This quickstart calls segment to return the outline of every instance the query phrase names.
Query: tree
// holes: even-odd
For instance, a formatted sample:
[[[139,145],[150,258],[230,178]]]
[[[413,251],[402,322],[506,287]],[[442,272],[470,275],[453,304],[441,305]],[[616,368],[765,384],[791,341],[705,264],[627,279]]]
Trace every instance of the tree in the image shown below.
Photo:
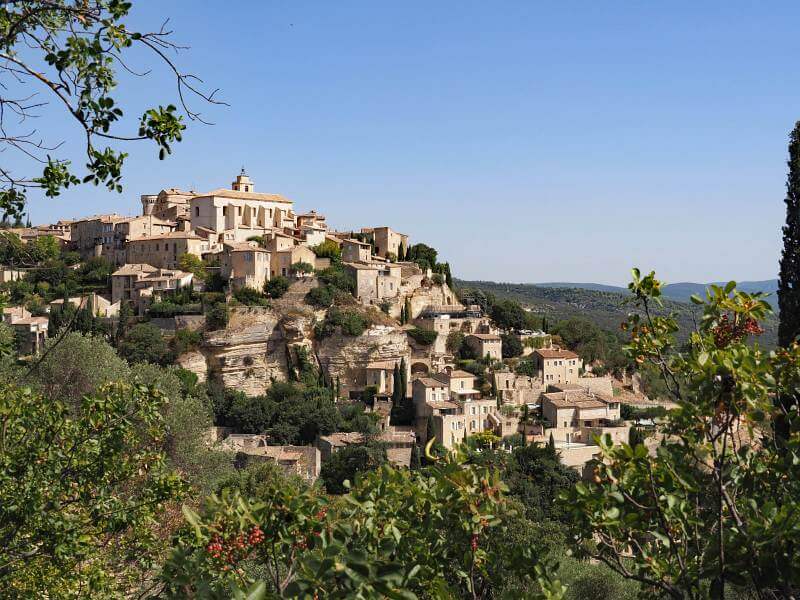
[[[308,262],[299,261],[291,265],[292,272],[297,273],[306,274],[310,274],[314,273],[314,266]]]
[[[436,265],[438,253],[435,249],[425,244],[419,243],[409,247],[406,256],[406,260],[410,262],[415,262],[423,269],[431,269]]]
[[[15,335],[12,327],[3,322],[0,322],[0,357],[8,357],[14,355],[15,339]]]
[[[233,454],[209,447],[207,433],[214,421],[203,388],[196,385],[196,377],[186,379],[184,375],[193,373],[174,367],[163,367],[148,363],[138,363],[131,368],[130,382],[136,384],[143,384],[164,396],[162,412],[164,421],[164,434],[160,445],[169,467],[181,473],[185,480],[199,493],[210,493],[219,481],[230,475],[233,469]]]
[[[770,421],[782,412],[773,403],[774,396],[797,392],[800,382],[800,347],[795,345],[771,354],[748,342],[748,336],[757,334],[769,308],[762,295],[738,292],[734,283],[708,288],[706,299],[692,298],[704,311],[697,331],[691,333],[689,345],[678,349],[674,336],[678,329],[674,316],[658,316],[653,313],[661,298],[661,284],[652,273],[643,277],[635,268],[630,286],[637,309],[624,326],[632,334],[628,352],[640,364],[652,364],[661,374],[677,408],[669,412],[657,430],[664,440],[653,457],[643,445],[613,445],[606,436],[600,440],[601,460],[597,461],[591,480],[563,494],[563,504],[574,523],[573,535],[582,553],[603,562],[625,577],[636,580],[663,595],[676,599],[731,598],[733,586],[748,586],[762,598],[791,597],[800,584],[796,550],[800,545],[800,533],[796,513],[800,489],[800,432],[791,424],[789,440],[777,444],[770,434]]]
[[[151,32],[138,31],[125,23],[131,4],[112,0],[92,0],[76,3],[59,0],[32,0],[25,2],[6,2],[0,8],[2,70],[6,75],[2,99],[3,111],[1,144],[23,162],[27,160],[44,165],[40,174],[14,174],[9,168],[0,169],[0,210],[19,218],[23,213],[28,189],[41,189],[47,197],[56,197],[63,188],[90,182],[104,185],[110,190],[121,191],[122,166],[127,154],[110,145],[142,140],[154,141],[162,159],[170,152],[172,143],[181,141],[185,123],[173,104],[147,109],[138,121],[138,130],[126,131],[132,124],[125,121],[122,108],[111,95],[118,86],[116,71],[120,67],[132,74],[137,70],[131,61],[139,48],[149,53],[177,79],[178,97],[188,119],[201,120],[198,113],[191,110],[184,100],[192,95],[215,104],[214,94],[201,92],[196,84],[199,80],[180,71],[170,57],[171,52],[180,49],[170,39],[170,32],[164,29]],[[79,131],[84,143],[86,161],[82,178],[75,173],[69,159],[55,154],[61,147],[59,140],[47,140],[44,134],[29,125],[41,116],[49,97]]]
[[[523,353],[523,346],[518,336],[511,334],[501,334],[502,348],[502,358],[513,358],[521,356]]]
[[[780,263],[780,270],[778,290],[778,299],[780,314],[778,333],[778,344],[787,349],[800,336],[800,122],[798,122],[790,135],[788,169],[785,203],[786,207],[786,220],[783,230],[783,248]],[[800,406],[800,396],[787,394],[775,400],[785,414]],[[781,439],[785,440],[789,438],[788,419],[782,415],[778,415],[775,422],[776,431]]]
[[[306,294],[305,299],[308,303],[316,308],[323,309],[329,308],[333,304],[334,298],[334,293],[331,287],[326,285],[323,285],[313,288]]]
[[[96,336],[82,334],[78,332],[68,332],[59,342],[57,338],[51,338],[46,342],[41,361],[35,366],[32,375],[46,397],[53,400],[60,400],[66,403],[78,403],[83,395],[93,393],[106,383],[126,380],[130,374],[127,363],[119,357],[106,340]]]
[[[490,317],[499,328],[506,330],[521,330],[525,328],[527,312],[516,302],[511,300],[504,300],[494,304],[490,310]]]
[[[161,364],[168,360],[168,347],[159,328],[149,323],[139,323],[131,328],[129,332],[119,345],[118,350],[121,356],[127,359],[129,363],[146,362],[157,364]]]
[[[448,352],[455,356],[458,356],[465,342],[465,334],[460,331],[451,331],[446,338],[446,348]]]
[[[470,465],[451,457],[419,470],[397,469],[385,464],[377,470],[362,472],[340,502],[329,502],[315,490],[273,481],[252,501],[233,491],[209,498],[198,513],[185,509],[188,523],[161,577],[167,582],[166,597],[242,598],[237,589],[270,597],[325,598],[498,598],[510,576],[525,593],[509,594],[502,597],[559,598],[564,588],[546,576],[554,568],[540,554],[538,545],[525,538],[524,543],[507,544],[515,510],[503,493],[504,487],[496,472]]]
[[[347,489],[344,484],[346,480],[354,485],[356,476],[361,473],[378,468],[388,460],[385,445],[379,442],[369,442],[362,445],[349,445],[333,453],[323,465],[320,474],[320,478],[323,482],[328,493],[340,495],[345,493]]]
[[[341,248],[334,240],[327,239],[320,244],[312,248],[316,256],[320,258],[329,258],[333,264],[341,261]]]
[[[118,347],[124,338],[128,331],[131,318],[133,317],[132,310],[130,303],[122,299],[118,317],[117,325],[114,334],[114,344]]]
[[[208,276],[206,265],[201,258],[194,254],[188,253],[184,253],[179,256],[178,261],[178,266],[181,271],[192,273],[196,279],[202,282],[206,280]]]
[[[278,275],[270,279],[265,283],[264,290],[266,296],[273,299],[277,299],[283,296],[290,287],[290,281],[285,277]]]
[[[120,384],[110,385],[82,398],[77,408],[57,398],[46,398],[28,388],[16,387],[5,382],[0,383],[0,412],[3,416],[3,434],[0,444],[0,583],[6,598],[61,597],[125,597],[136,590],[129,588],[146,577],[160,551],[154,525],[157,518],[162,519],[168,502],[180,499],[185,487],[166,467],[164,456],[159,448],[164,431],[161,415],[163,397],[147,388]]]

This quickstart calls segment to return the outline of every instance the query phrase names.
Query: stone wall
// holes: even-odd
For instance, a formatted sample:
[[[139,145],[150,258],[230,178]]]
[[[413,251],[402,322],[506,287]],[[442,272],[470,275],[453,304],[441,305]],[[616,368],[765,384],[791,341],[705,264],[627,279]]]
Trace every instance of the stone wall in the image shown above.
[[[401,330],[394,327],[378,325],[371,328],[358,337],[335,334],[316,343],[316,352],[319,363],[333,381],[339,380],[342,395],[346,396],[352,390],[362,390],[366,384],[365,369],[368,363],[379,361],[399,361],[404,358],[407,365],[410,365],[410,349],[406,334]]]

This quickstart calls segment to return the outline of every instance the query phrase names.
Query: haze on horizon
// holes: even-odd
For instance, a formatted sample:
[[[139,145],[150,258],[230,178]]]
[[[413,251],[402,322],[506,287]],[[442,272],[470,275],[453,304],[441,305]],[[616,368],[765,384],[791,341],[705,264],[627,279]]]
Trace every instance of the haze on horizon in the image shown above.
[[[30,218],[39,223],[103,212],[139,213],[139,195],[174,186],[202,191],[227,185],[243,165],[260,191],[280,193],[294,200],[297,208],[324,211],[333,227],[347,228],[387,224],[437,248],[459,278],[522,282],[566,281],[625,284],[631,265],[656,270],[666,281],[767,280],[777,273],[782,222],[787,137],[796,120],[800,80],[793,75],[800,7],[787,2],[771,3],[768,12],[742,2],[713,5],[538,6],[520,1],[490,5],[416,2],[390,6],[358,1],[334,4],[251,2],[198,4],[183,0],[135,7],[136,24],[156,29],[167,16],[176,39],[192,47],[177,62],[220,90],[230,107],[202,107],[213,127],[192,123],[170,158],[160,162],[151,148],[136,146],[127,160],[123,195],[84,185],[53,200],[32,195]],[[143,78],[123,77],[119,95],[133,118],[140,107],[173,91],[174,83],[164,74]],[[39,126],[75,139],[71,123],[44,115]]]

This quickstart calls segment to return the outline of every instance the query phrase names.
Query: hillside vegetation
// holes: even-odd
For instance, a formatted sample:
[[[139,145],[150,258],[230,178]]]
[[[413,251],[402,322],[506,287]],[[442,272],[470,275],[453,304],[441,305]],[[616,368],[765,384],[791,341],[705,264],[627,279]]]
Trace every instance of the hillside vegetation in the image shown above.
[[[624,302],[631,297],[627,291],[614,292],[576,288],[544,287],[532,284],[504,283],[481,281],[456,280],[456,285],[463,290],[476,290],[492,294],[498,298],[515,300],[531,311],[546,316],[549,323],[578,316],[586,317],[604,329],[617,330],[620,324],[633,309],[631,305]],[[689,335],[701,313],[692,303],[672,300],[664,300],[664,312],[674,312],[684,338]],[[771,347],[777,343],[777,319],[771,315],[764,322],[765,333],[758,339],[761,344]]]

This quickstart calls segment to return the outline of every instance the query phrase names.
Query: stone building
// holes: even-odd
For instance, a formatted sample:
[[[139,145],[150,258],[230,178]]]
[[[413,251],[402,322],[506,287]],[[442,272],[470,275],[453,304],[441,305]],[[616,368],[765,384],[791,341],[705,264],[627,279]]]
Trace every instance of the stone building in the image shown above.
[[[371,228],[362,228],[362,233],[371,234],[374,242],[374,255],[385,258],[393,257],[396,261],[402,247],[404,253],[408,248],[409,236],[399,233],[386,226]]]
[[[376,436],[376,440],[386,445],[387,455],[388,460],[396,466],[409,467],[413,448],[416,442],[416,435],[412,432],[390,428]],[[334,453],[350,445],[362,445],[368,440],[364,434],[357,432],[338,432],[325,436],[318,437],[317,444],[321,455],[322,463],[327,462]]]
[[[465,338],[465,342],[473,351],[477,357],[483,358],[487,356],[494,360],[502,360],[502,341],[500,336],[496,334],[473,333]]]
[[[249,287],[261,291],[270,277],[270,253],[255,242],[233,242],[224,245],[224,250],[220,258],[220,272],[223,279],[229,283],[231,289],[235,290],[244,287]]]
[[[373,262],[368,263],[354,262],[344,262],[343,265],[356,282],[355,298],[364,305],[378,304],[381,300],[395,298],[400,294],[402,281],[402,266],[397,264]]]
[[[146,263],[156,267],[174,269],[178,267],[180,257],[184,254],[190,254],[200,257],[216,248],[215,244],[191,231],[175,231],[167,234],[139,238],[131,240],[126,244],[127,252],[126,263]]]
[[[342,241],[342,259],[344,262],[355,263],[370,263],[372,259],[372,246],[368,243],[363,242],[355,239],[346,239]]]
[[[576,383],[580,377],[583,364],[578,355],[572,351],[559,349],[538,349],[533,352],[531,359],[539,381],[545,385],[557,383]]]
[[[620,404],[614,399],[574,389],[564,391],[543,393],[541,400],[542,416],[548,426],[544,432],[545,438],[552,434],[555,442],[593,444],[593,436],[611,433],[613,441],[622,441],[627,435],[628,429],[620,419]]]
[[[114,233],[114,226],[118,223],[131,219],[133,217],[127,217],[117,214],[107,214],[103,215],[97,215],[73,221],[70,226],[71,247],[80,254],[82,260],[87,260],[92,257],[102,255],[104,247],[110,249],[115,246]]]
[[[143,314],[154,300],[166,294],[172,293],[181,288],[191,287],[193,282],[193,274],[174,269],[161,269],[148,264],[126,264],[112,274],[112,302],[117,303],[123,301],[132,302],[136,313]]]
[[[141,195],[142,215],[152,215],[163,220],[174,221],[180,219],[189,217],[189,212],[190,200],[197,194],[175,188],[163,189],[156,195]]]
[[[243,171],[231,185],[231,189],[220,189],[194,196],[190,201],[190,215],[193,228],[203,227],[223,236],[219,241],[232,242],[241,242],[252,236],[263,236],[272,232],[274,228],[281,229],[285,227],[294,228],[293,202],[280,195],[256,193],[254,184]]]
[[[37,355],[44,347],[48,329],[48,317],[34,316],[22,306],[17,307],[8,307],[3,309],[3,322],[13,328],[18,345],[18,352],[22,355]]]

